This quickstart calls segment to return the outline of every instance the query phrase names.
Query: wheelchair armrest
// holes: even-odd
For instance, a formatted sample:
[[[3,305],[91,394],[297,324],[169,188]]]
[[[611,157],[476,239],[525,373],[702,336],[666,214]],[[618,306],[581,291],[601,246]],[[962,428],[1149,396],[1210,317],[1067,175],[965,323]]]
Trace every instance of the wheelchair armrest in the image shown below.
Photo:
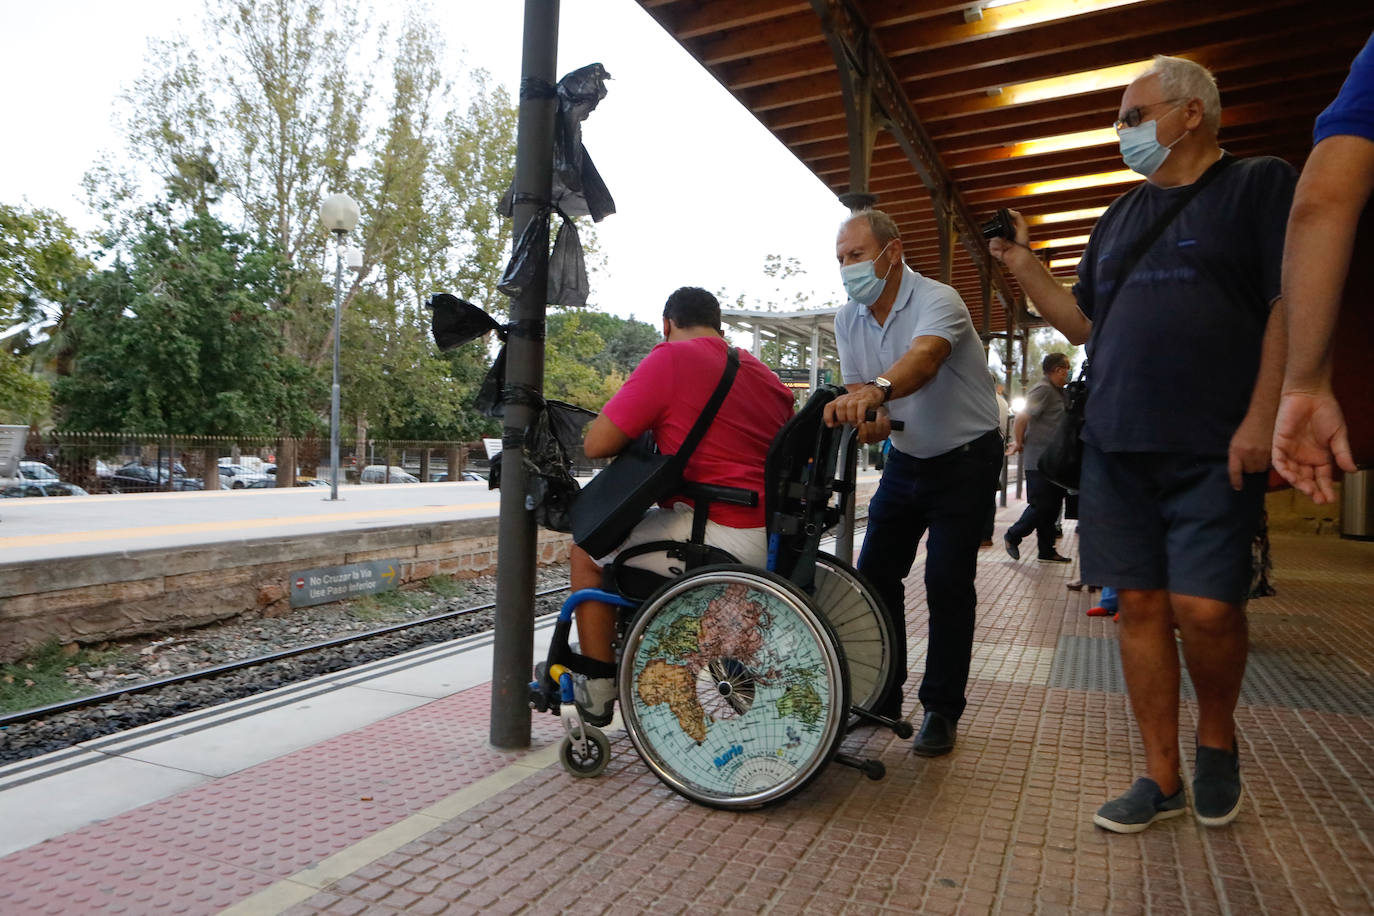
[[[680,491],[681,495],[689,498],[696,502],[716,502],[742,506],[752,508],[758,505],[759,497],[756,491],[740,488],[685,481]]]

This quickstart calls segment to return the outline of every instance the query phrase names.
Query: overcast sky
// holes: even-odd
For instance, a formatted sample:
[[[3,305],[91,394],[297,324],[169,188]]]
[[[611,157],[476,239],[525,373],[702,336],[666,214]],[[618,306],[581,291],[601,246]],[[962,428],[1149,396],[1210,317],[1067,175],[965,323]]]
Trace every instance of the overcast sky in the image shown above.
[[[598,60],[611,72],[608,95],[584,125],[584,141],[615,198],[618,211],[598,226],[609,269],[593,281],[593,303],[606,311],[655,323],[667,294],[680,285],[696,285],[766,298],[776,285],[761,273],[765,256],[772,252],[801,260],[816,305],[841,299],[833,248],[834,233],[845,212],[831,194],[632,0],[563,0],[558,74]],[[111,122],[116,95],[141,72],[148,39],[196,30],[201,6],[189,0],[0,0],[0,85],[6,85],[0,148],[0,203],[54,208],[83,230],[96,224],[81,202],[80,179],[102,150],[119,150],[121,141]],[[430,14],[446,35],[451,59],[486,68],[518,98],[523,3],[518,0],[449,0],[435,4]]]

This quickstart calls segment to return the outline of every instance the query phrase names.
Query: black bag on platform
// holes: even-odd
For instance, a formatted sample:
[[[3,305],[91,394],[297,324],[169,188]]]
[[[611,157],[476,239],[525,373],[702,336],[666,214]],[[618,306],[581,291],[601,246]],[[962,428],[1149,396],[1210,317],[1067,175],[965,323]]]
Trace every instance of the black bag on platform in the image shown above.
[[[1038,461],[1037,470],[1055,484],[1068,490],[1077,491],[1080,485],[1083,450],[1081,434],[1085,421],[1089,389],[1088,370],[1089,362],[1085,361],[1078,378],[1065,386],[1065,411]],[[1183,208],[1221,172],[1235,160],[1231,155],[1223,155],[1182,195],[1156,221],[1124,258],[1112,291],[1102,305],[1099,318],[1093,324],[1092,334],[1095,338],[1105,323],[1108,309],[1136,264]]]
[[[620,545],[651,506],[678,491],[683,481],[682,472],[728,392],[739,366],[739,352],[733,347],[728,350],[725,370],[711,398],[676,454],[666,456],[652,448],[645,437],[636,440],[579,491],[570,512],[574,542],[594,558],[602,557]]]

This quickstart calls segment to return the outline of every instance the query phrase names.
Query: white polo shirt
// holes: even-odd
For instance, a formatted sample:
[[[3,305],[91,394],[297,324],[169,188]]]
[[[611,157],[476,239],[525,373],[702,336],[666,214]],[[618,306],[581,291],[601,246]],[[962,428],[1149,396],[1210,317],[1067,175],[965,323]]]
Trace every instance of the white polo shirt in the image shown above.
[[[892,446],[918,459],[938,456],[973,440],[998,427],[998,413],[995,388],[987,368],[986,357],[968,311],[955,290],[904,266],[898,294],[885,324],[879,325],[867,307],[851,300],[836,315],[835,332],[844,383],[865,383],[890,369],[919,336],[935,336],[950,342],[951,354],[925,386],[909,396],[895,398],[886,405],[892,418],[905,422],[905,430],[891,432]]]

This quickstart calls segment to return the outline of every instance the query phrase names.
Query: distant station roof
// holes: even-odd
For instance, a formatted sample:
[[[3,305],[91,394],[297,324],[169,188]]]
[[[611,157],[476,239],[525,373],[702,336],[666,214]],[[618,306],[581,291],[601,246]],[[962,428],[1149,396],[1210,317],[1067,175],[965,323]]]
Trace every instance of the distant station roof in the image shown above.
[[[1223,95],[1222,144],[1236,155],[1273,154],[1301,166],[1310,148],[1314,117],[1332,99],[1374,24],[1374,4],[1368,0],[1026,0],[721,0],[639,0],[642,6],[809,169],[851,206],[865,193],[896,218],[912,267],[956,286],[984,334],[1032,322],[1024,313],[1008,314],[1022,294],[1014,280],[989,258],[978,226],[1002,206],[1017,209],[1031,219],[1035,244],[1055,275],[1069,280],[1098,214],[1139,178],[1123,169],[1112,125],[1124,86],[1159,52],[1196,60],[1215,72]]]
[[[800,350],[803,365],[810,366],[809,348],[812,338],[816,339],[820,355],[819,366],[839,366],[834,330],[834,320],[839,307],[782,312],[722,309],[722,320],[727,326],[752,333],[756,342],[753,352],[758,355],[761,344],[769,339],[797,345]]]

